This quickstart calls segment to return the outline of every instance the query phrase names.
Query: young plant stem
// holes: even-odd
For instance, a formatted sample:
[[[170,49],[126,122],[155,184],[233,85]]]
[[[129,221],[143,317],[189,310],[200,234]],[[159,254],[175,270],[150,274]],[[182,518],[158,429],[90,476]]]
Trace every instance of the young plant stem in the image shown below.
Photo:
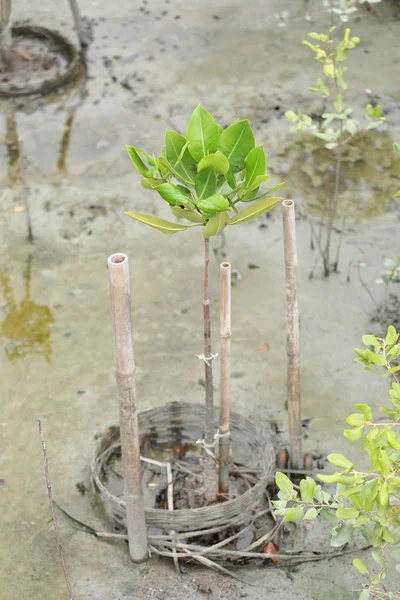
[[[229,490],[230,436],[230,361],[231,339],[231,265],[228,263],[222,263],[220,267],[220,403],[219,426],[219,493],[228,494]]]
[[[47,489],[47,490],[52,518],[57,540],[58,548],[68,592],[69,600],[73,600],[71,584],[69,579],[63,547],[62,547],[58,523],[55,512],[52,494],[52,488],[49,475],[47,452],[43,433],[40,419],[37,417],[38,428],[42,446],[44,461],[44,467]]]
[[[302,467],[302,432],[300,390],[300,355],[299,332],[299,316],[297,298],[296,273],[297,258],[296,243],[295,214],[295,203],[291,200],[284,200],[282,204],[283,209],[284,253],[286,281],[287,321],[287,379],[290,449],[290,466],[296,470]]]
[[[209,264],[210,260],[209,251],[209,239],[205,239],[204,281],[203,308],[204,332],[204,350],[205,382],[205,425],[204,442],[205,446],[204,465],[205,496],[206,502],[211,502],[215,501],[217,497],[218,485],[217,466],[213,451],[214,447],[214,416],[213,381],[211,335],[211,320],[209,290]]]
[[[112,311],[115,357],[115,372],[119,402],[121,444],[124,479],[124,498],[126,509],[129,551],[132,562],[139,563],[148,559],[147,536],[141,480],[139,431],[138,426],[134,355],[133,348],[131,313],[131,304],[128,257],[123,254],[113,254],[108,259],[108,265]]]

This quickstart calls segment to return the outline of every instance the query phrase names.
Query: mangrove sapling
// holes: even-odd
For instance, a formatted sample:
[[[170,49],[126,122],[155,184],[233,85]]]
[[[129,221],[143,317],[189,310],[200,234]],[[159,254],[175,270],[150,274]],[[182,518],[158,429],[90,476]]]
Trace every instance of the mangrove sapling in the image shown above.
[[[372,408],[365,403],[355,404],[356,412],[347,417],[346,424],[351,428],[344,430],[344,436],[353,441],[362,441],[361,448],[369,454],[370,468],[366,471],[357,469],[352,461],[341,454],[331,454],[327,456],[329,463],[341,470],[331,475],[318,475],[319,480],[327,484],[336,484],[336,491],[332,494],[327,492],[310,477],[300,481],[299,494],[288,477],[282,473],[276,473],[276,482],[279,488],[279,500],[275,501],[276,514],[281,516],[287,521],[315,520],[318,516],[332,522],[331,546],[340,547],[347,543],[357,529],[372,548],[371,555],[377,566],[377,572],[371,572],[360,558],[353,559],[353,565],[367,580],[360,591],[359,600],[400,598],[400,590],[390,591],[385,581],[388,567],[388,554],[396,570],[400,572],[400,383],[399,379],[400,367],[397,360],[400,355],[399,334],[393,326],[389,326],[385,338],[366,335],[362,338],[367,349],[355,349],[357,362],[363,363],[366,370],[389,376],[392,381],[389,393],[392,407],[379,407],[385,418],[374,419]]]
[[[282,187],[282,182],[266,192],[260,191],[261,185],[270,179],[266,172],[266,156],[262,146],[256,146],[253,132],[248,120],[235,121],[223,130],[210,113],[200,105],[194,111],[187,126],[186,137],[172,130],[166,130],[164,149],[159,157],[132,146],[127,146],[127,150],[134,166],[142,176],[142,185],[158,194],[169,206],[173,215],[184,222],[178,223],[164,220],[154,216],[127,211],[127,215],[168,235],[184,231],[190,228],[202,227],[204,240],[204,290],[203,299],[204,353],[199,357],[204,361],[206,386],[206,405],[204,445],[205,453],[205,500],[210,502],[216,499],[218,482],[217,466],[214,455],[214,404],[213,400],[212,363],[216,355],[212,355],[210,304],[208,289],[209,271],[209,240],[228,227],[250,221],[266,213],[279,203],[283,198],[266,196]],[[248,206],[239,212],[238,206],[244,203]]]
[[[305,131],[321,140],[324,145],[332,154],[332,168],[327,178],[326,185],[326,199],[321,201],[323,212],[323,218],[318,231],[310,216],[309,220],[311,229],[312,245],[316,247],[322,260],[324,276],[329,276],[330,272],[338,270],[339,252],[333,262],[331,258],[331,240],[335,221],[337,217],[340,197],[341,169],[344,150],[362,133],[379,127],[384,120],[381,107],[368,104],[365,109],[365,117],[366,123],[363,127],[352,115],[353,109],[346,105],[345,98],[349,86],[343,79],[348,67],[339,65],[347,60],[349,52],[357,46],[360,41],[359,37],[350,37],[350,29],[346,29],[343,39],[338,42],[334,42],[331,36],[336,27],[331,27],[326,34],[311,33],[307,35],[314,41],[320,42],[324,47],[306,40],[302,42],[315,53],[315,58],[322,66],[323,74],[317,80],[316,86],[308,89],[313,92],[322,95],[324,109],[321,116],[314,120],[299,109],[297,113],[291,110],[286,111],[286,118],[292,123],[291,131]],[[314,274],[312,269],[310,277]],[[343,234],[343,223],[341,235]]]

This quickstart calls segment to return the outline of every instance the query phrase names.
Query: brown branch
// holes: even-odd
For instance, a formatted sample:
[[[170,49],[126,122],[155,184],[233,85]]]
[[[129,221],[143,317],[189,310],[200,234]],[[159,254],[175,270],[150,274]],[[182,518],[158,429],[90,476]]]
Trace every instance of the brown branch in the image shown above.
[[[73,600],[72,591],[67,569],[65,557],[61,542],[57,518],[55,513],[52,495],[52,489],[49,477],[48,461],[46,447],[44,438],[40,419],[37,417],[38,428],[43,450],[44,462],[44,468],[47,487],[47,493],[48,495],[51,513],[57,540],[58,548],[69,596],[69,600]]]

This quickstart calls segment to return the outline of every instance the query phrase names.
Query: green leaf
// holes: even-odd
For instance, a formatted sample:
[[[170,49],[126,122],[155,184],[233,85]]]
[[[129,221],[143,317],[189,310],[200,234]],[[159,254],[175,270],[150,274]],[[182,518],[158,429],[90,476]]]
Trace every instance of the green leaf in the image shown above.
[[[397,432],[396,434],[391,428],[387,431],[387,439],[391,447],[396,450],[400,450],[400,436]]]
[[[258,189],[261,184],[268,181],[270,179],[270,175],[258,175],[260,176],[256,176],[252,183],[248,186],[246,186],[247,193],[255,189]]]
[[[293,123],[298,121],[298,116],[294,111],[290,110],[289,110],[285,112],[285,116],[288,121]]]
[[[347,119],[345,125],[345,129],[352,135],[354,135],[357,131],[357,124],[354,120],[350,119]]]
[[[187,185],[194,186],[194,180],[196,172],[195,167],[195,161],[186,146],[187,142],[186,138],[180,134],[171,130],[167,130],[165,136],[165,157],[172,167],[173,167],[175,176]]]
[[[318,512],[316,508],[315,507],[311,507],[306,513],[303,518],[305,520],[313,520],[318,516]]]
[[[351,413],[347,418],[345,422],[349,425],[353,427],[357,427],[361,425],[364,425],[365,419],[363,414],[359,413]]]
[[[230,206],[228,201],[225,197],[220,194],[214,194],[202,200],[197,203],[197,207],[203,212],[211,216],[216,213],[225,211],[229,210]]]
[[[292,497],[294,490],[293,485],[291,481],[284,473],[278,472],[277,472],[275,476],[275,480],[276,484],[281,492],[283,492],[283,494],[289,498]]]
[[[347,543],[350,539],[352,534],[353,528],[345,523],[339,525],[339,527],[335,526],[335,535],[332,536],[331,545],[334,547],[338,547],[342,546]]]
[[[194,111],[187,126],[186,139],[190,142],[189,147],[189,151],[192,157],[198,162],[208,154],[216,152],[218,146],[220,134],[219,127],[214,118],[204,107],[198,105]]]
[[[284,521],[289,522],[297,521],[302,519],[304,514],[303,508],[301,507],[293,507],[288,509],[285,516]]]
[[[282,198],[276,197],[272,197],[254,203],[250,206],[239,213],[230,219],[229,225],[235,225],[247,222],[252,220],[264,214],[269,211],[282,201]]]
[[[355,523],[355,527],[360,527],[360,526],[369,524],[371,522],[371,518],[369,516],[365,515],[360,515],[357,519]]]
[[[246,183],[249,188],[256,178],[256,177],[264,175],[266,170],[266,158],[263,146],[257,146],[249,152],[245,159],[246,173]]]
[[[225,179],[228,184],[231,188],[232,189],[236,189],[237,187],[237,183],[235,179],[234,175],[231,169],[230,169],[226,172],[225,177]]]
[[[202,216],[198,213],[194,211],[189,210],[180,208],[181,207],[171,207],[171,210],[175,217],[182,218],[194,223],[204,223]]]
[[[383,482],[380,487],[378,491],[377,501],[378,501],[381,506],[387,506],[389,502],[389,500],[388,487],[386,482]]]
[[[386,365],[386,361],[385,357],[372,351],[368,349],[364,352],[368,360],[373,364],[379,365],[383,366]]]
[[[172,206],[178,206],[182,205],[190,210],[194,208],[194,203],[190,191],[186,188],[182,186],[177,186],[173,184],[169,183],[164,183],[156,187],[156,190],[164,200],[165,200]]]
[[[139,150],[134,147],[129,145],[126,145],[126,149],[133,164],[137,170],[141,175],[145,177],[149,169],[148,168],[143,162],[140,158],[137,150]]]
[[[362,438],[363,434],[363,426],[361,426],[350,430],[346,429],[344,432],[345,437],[353,441],[356,441]]]
[[[126,215],[150,226],[160,231],[165,234],[170,235],[183,231],[196,225],[190,226],[186,226],[173,223],[160,218],[148,215],[144,215],[133,212],[125,212]]]
[[[393,325],[388,326],[387,334],[385,340],[386,345],[391,345],[396,343],[398,339],[399,335]]]
[[[198,165],[198,172],[199,172],[208,167],[212,166],[214,169],[216,174],[226,174],[229,169],[230,165],[228,159],[219,151],[208,155],[201,159]]]
[[[398,143],[394,143],[394,145],[393,146],[395,151],[399,154],[400,154],[400,145]]]
[[[341,454],[329,454],[327,457],[328,461],[334,466],[350,471],[354,466],[354,464],[343,455]]]
[[[353,562],[353,566],[356,568],[359,573],[364,574],[368,573],[369,572],[368,568],[359,558],[355,558],[352,562]]]
[[[231,123],[221,134],[218,148],[227,158],[231,166],[232,174],[244,168],[244,160],[255,145],[254,135],[248,120],[244,120]]]
[[[382,555],[377,552],[373,551],[372,550],[371,555],[373,559],[380,567],[384,567],[384,561]]]
[[[199,200],[210,197],[214,194],[216,190],[217,182],[215,172],[213,167],[207,167],[198,173],[195,179],[195,187],[197,195]]]
[[[339,113],[343,112],[344,108],[345,108],[344,99],[342,95],[340,94],[338,94],[334,102],[334,106],[335,110]]]
[[[304,479],[300,481],[300,490],[301,498],[303,502],[310,503],[313,501],[315,488],[315,483],[311,478],[307,478],[305,481]]]
[[[370,346],[374,346],[375,351],[378,352],[381,347],[381,345],[379,341],[376,337],[377,336],[367,334],[362,336],[362,340],[365,345]]]
[[[371,407],[366,404],[360,403],[359,403],[355,405],[355,409],[362,411],[364,418],[365,421],[371,421],[373,416]]]
[[[340,483],[343,485],[352,485],[358,482],[358,478],[355,476],[347,476],[340,473],[336,473],[331,475],[326,475],[318,474],[317,476],[319,480],[325,483]]]
[[[220,212],[210,219],[207,223],[204,229],[203,235],[205,239],[215,236],[222,231],[225,227],[229,219],[228,213],[224,212]]]
[[[166,183],[166,181],[162,179],[156,178],[143,178],[141,181],[141,185],[147,189],[154,189],[158,186],[162,184]]]
[[[363,493],[364,507],[365,512],[371,512],[378,492],[379,481],[376,479],[364,485],[363,489]]]
[[[359,510],[349,507],[344,507],[346,508],[341,508],[336,511],[336,517],[339,519],[353,519],[357,518],[359,514]]]

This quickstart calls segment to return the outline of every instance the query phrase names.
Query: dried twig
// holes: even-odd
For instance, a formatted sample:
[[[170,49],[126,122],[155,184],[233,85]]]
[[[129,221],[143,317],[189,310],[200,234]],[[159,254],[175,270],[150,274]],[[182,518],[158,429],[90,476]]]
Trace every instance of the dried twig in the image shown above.
[[[44,462],[44,468],[47,487],[47,493],[48,495],[51,513],[57,540],[58,548],[69,596],[69,600],[73,600],[72,591],[67,569],[65,557],[61,542],[58,523],[55,513],[52,495],[52,489],[49,477],[48,461],[46,447],[44,438],[40,419],[37,417],[38,428],[43,450]]]

